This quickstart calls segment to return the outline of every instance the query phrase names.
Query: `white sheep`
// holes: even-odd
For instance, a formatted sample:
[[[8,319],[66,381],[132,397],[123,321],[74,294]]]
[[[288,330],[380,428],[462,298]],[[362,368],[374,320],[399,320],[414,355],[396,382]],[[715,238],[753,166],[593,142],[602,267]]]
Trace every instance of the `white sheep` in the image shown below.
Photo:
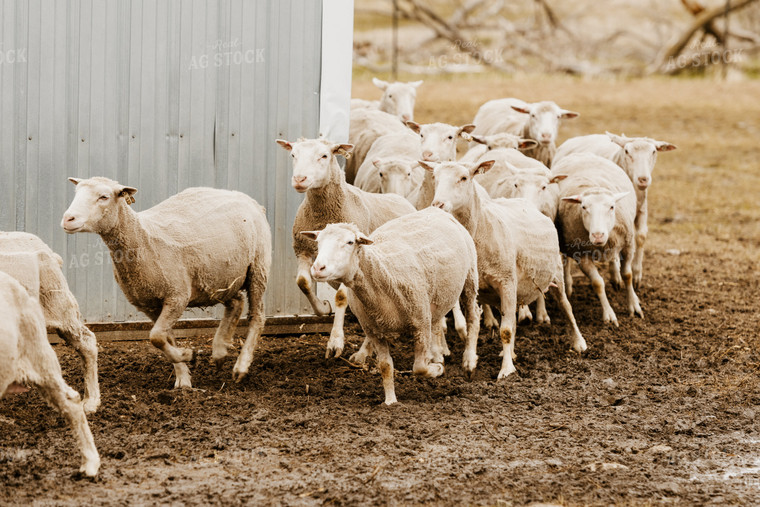
[[[324,315],[330,312],[330,302],[319,300],[315,293],[310,267],[317,256],[316,244],[301,235],[301,231],[319,230],[329,224],[349,221],[355,223],[363,230],[370,232],[392,219],[416,210],[404,197],[393,194],[379,194],[367,192],[346,183],[344,174],[338,164],[337,155],[347,156],[353,147],[349,144],[334,144],[322,138],[316,139],[303,139],[296,142],[277,140],[278,145],[291,153],[293,169],[292,186],[298,193],[305,193],[305,198],[298,209],[293,226],[293,247],[298,261],[297,284],[308,299],[317,314]],[[348,296],[346,288],[336,283],[337,292],[335,296],[335,316],[326,351],[326,358],[339,357],[344,349],[344,334],[343,329],[345,313],[348,305]],[[362,364],[370,352],[369,343],[366,339],[360,350],[353,354],[349,360]]]
[[[65,417],[75,436],[83,459],[80,472],[89,477],[97,476],[100,460],[79,394],[65,383],[57,357],[47,338],[45,319],[39,302],[33,294],[35,288],[40,288],[40,280],[27,279],[28,287],[24,287],[14,277],[0,271],[0,396],[27,392],[27,384],[39,387],[41,396]],[[39,273],[43,269],[36,265],[39,257],[33,253],[16,254],[18,265],[25,265],[23,271],[28,274]]]
[[[361,108],[351,110],[349,116],[349,137],[348,142],[354,146],[351,157],[346,159],[345,170],[345,178],[347,182],[353,184],[358,170],[364,161],[368,152],[373,144],[379,137],[390,134],[407,132],[407,128],[396,116],[374,109]]]
[[[578,113],[560,108],[556,103],[549,101],[533,103],[527,103],[521,100],[512,98],[505,98],[492,100],[485,103],[478,111],[473,122],[477,127],[473,133],[482,135],[486,135],[506,132],[537,141],[538,145],[534,148],[525,150],[525,154],[544,163],[547,167],[551,167],[556,147],[556,142],[560,120],[579,117]]]
[[[263,302],[271,261],[271,235],[264,208],[251,198],[240,192],[200,187],[187,189],[138,214],[130,207],[137,189],[106,178],[96,177],[88,179],[68,178],[77,187],[74,199],[62,219],[62,228],[68,233],[90,232],[99,234],[110,251],[116,279],[129,302],[155,322],[150,333],[151,342],[173,363],[176,377],[175,388],[192,386],[187,363],[195,356],[191,349],[177,347],[171,328],[187,307],[205,307],[222,303],[225,307],[224,315],[213,341],[212,359],[219,368],[227,356],[244,304],[242,292],[247,292],[249,309],[247,337],[233,370],[233,377],[239,382],[247,373],[265,321]]]
[[[424,171],[418,167],[417,161],[421,156],[421,148],[419,136],[408,130],[406,132],[381,136],[374,142],[356,175],[354,185],[368,192],[383,193],[395,193],[406,198],[421,182]]]
[[[39,296],[47,326],[53,330],[70,346],[75,350],[82,360],[84,368],[84,408],[86,413],[94,413],[100,405],[100,393],[98,381],[97,359],[98,353],[95,335],[84,324],[77,301],[71,292],[62,271],[62,258],[54,252],[37,236],[24,232],[0,232],[0,269],[20,281],[32,277],[39,281],[39,286],[33,289]],[[33,265],[15,262],[18,254],[33,254],[39,259]],[[26,272],[31,267],[40,271],[33,273]]]
[[[636,199],[632,183],[623,170],[613,162],[593,154],[579,153],[569,155],[558,161],[552,171],[556,175],[567,175],[565,179],[559,182],[560,200],[557,221],[561,250],[568,258],[567,267],[571,259],[577,261],[582,270],[590,279],[594,290],[602,305],[604,322],[611,322],[618,326],[618,320],[606,297],[604,281],[594,263],[620,263],[622,255],[622,275],[628,295],[628,311],[632,315],[644,316],[632,282],[632,261],[635,250],[634,231],[634,222],[636,211]],[[565,276],[568,295],[572,292],[572,277]]]
[[[435,208],[429,208],[387,222],[367,238],[354,224],[331,224],[322,231],[303,232],[304,236],[317,240],[319,253],[310,270],[316,280],[341,282],[350,288],[349,303],[376,353],[385,393],[385,405],[396,403],[393,376],[393,362],[389,350],[389,335],[411,336],[415,344],[414,374],[432,377],[440,376],[444,370],[440,346],[442,331],[440,324],[446,313],[460,301],[464,305],[468,332],[463,361],[464,370],[471,373],[477,364],[476,346],[479,329],[479,313],[477,305],[477,257],[473,241],[467,231],[449,215]]]
[[[555,157],[555,163],[571,153],[592,153],[608,159],[615,163],[623,169],[631,180],[636,191],[637,209],[635,223],[636,250],[633,262],[633,279],[634,287],[638,288],[642,279],[644,248],[648,232],[647,220],[648,216],[648,202],[647,198],[648,190],[652,182],[652,175],[657,157],[657,152],[675,150],[677,146],[666,142],[644,137],[631,138],[624,135],[620,136],[607,132],[606,135],[596,134],[571,138],[564,142],[557,150]],[[612,263],[614,281],[619,284],[621,279],[619,271],[614,272],[618,264]]]
[[[473,179],[476,174],[490,169],[494,162],[487,161],[477,165],[463,165],[457,162],[434,164],[421,161],[421,166],[435,174],[435,195],[432,206],[451,213],[473,236],[477,251],[479,280],[479,297],[485,303],[498,306],[502,315],[500,332],[503,348],[503,362],[498,378],[503,378],[515,371],[513,362],[516,327],[515,313],[518,305],[528,305],[549,290],[556,297],[572,326],[574,334],[572,346],[578,353],[586,350],[586,344],[578,328],[564,290],[562,266],[556,230],[552,221],[523,199],[492,199],[479,183]]]
[[[524,139],[517,135],[512,134],[505,132],[489,135],[470,135],[469,140],[473,143],[463,156],[458,159],[462,163],[474,163],[489,151],[499,149],[504,149],[527,150],[535,147],[539,144],[534,140],[530,139]]]
[[[404,82],[396,82],[390,83],[373,77],[372,81],[374,85],[384,92],[379,101],[366,101],[359,99],[352,99],[351,104],[351,108],[377,108],[378,110],[397,116],[402,122],[414,120],[414,109],[417,89],[424,81]]]

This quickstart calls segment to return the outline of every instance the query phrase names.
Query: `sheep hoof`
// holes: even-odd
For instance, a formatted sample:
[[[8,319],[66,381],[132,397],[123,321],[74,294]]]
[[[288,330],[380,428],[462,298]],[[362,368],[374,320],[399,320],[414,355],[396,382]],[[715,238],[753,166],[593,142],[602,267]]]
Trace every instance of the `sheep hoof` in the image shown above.
[[[514,367],[510,367],[512,368],[503,368],[499,373],[497,377],[497,380],[501,380],[506,378],[511,374],[517,371]]]
[[[586,340],[581,339],[576,341],[572,346],[572,350],[578,353],[579,354],[581,354],[587,350],[587,345],[585,341]]]
[[[96,412],[100,405],[100,399],[90,398],[85,398],[83,403],[83,407],[85,414],[92,414]]]
[[[233,380],[235,383],[239,383],[246,377],[248,372],[246,371],[242,371],[234,370],[233,373]]]
[[[91,461],[82,465],[79,471],[83,475],[90,478],[93,478],[97,476],[100,464],[99,461]]]
[[[536,320],[537,324],[541,324],[550,325],[551,322],[549,317],[547,313],[542,315],[537,315],[537,316]]]
[[[361,350],[360,350],[350,356],[349,361],[350,362],[359,365],[363,365],[366,363],[367,355],[361,352]]]
[[[344,347],[344,336],[341,334],[331,334],[326,347],[325,359],[329,359],[333,357],[338,358],[340,357],[343,351]]]
[[[521,305],[518,310],[518,323],[521,323],[525,321],[532,321],[533,317],[531,312],[527,305]]]

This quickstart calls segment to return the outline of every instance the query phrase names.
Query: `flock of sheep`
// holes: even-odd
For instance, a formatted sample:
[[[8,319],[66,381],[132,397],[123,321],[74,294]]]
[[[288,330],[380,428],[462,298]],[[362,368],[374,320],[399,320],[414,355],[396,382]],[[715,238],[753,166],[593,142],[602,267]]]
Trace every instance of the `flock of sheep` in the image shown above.
[[[675,150],[672,144],[643,137],[631,138],[606,133],[573,138],[556,148],[559,120],[579,116],[548,101],[530,104],[510,97],[484,103],[469,126],[413,123],[414,104],[419,83],[391,83],[373,80],[384,93],[379,102],[352,100],[349,144],[336,144],[323,138],[276,141],[292,155],[292,187],[305,195],[293,225],[293,246],[298,261],[297,284],[318,314],[335,313],[325,357],[340,356],[344,348],[344,316],[349,305],[367,337],[350,361],[361,364],[374,352],[388,405],[396,402],[389,344],[393,337],[414,338],[414,374],[436,377],[444,372],[446,314],[452,311],[455,330],[464,341],[463,368],[471,373],[477,365],[477,343],[480,325],[499,328],[503,359],[499,379],[514,372],[516,323],[534,317],[528,305],[535,302],[535,320],[549,324],[543,295],[550,292],[572,326],[572,350],[583,352],[587,345],[576,323],[570,301],[573,259],[589,278],[602,306],[603,321],[618,324],[598,269],[608,269],[611,282],[627,291],[628,314],[644,316],[635,290],[642,280],[644,245],[647,233],[647,192],[658,151]],[[263,207],[242,192],[192,187],[139,214],[130,208],[137,190],[104,177],[85,179],[70,178],[77,192],[61,223],[66,233],[98,233],[111,252],[115,276],[127,299],[154,322],[149,339],[173,363],[177,387],[192,387],[189,367],[195,351],[177,346],[171,330],[186,308],[224,304],[224,315],[213,340],[211,361],[223,366],[247,296],[249,309],[247,337],[232,372],[238,382],[247,374],[264,324],[263,299],[271,263],[271,235]],[[101,463],[85,416],[100,406],[95,335],[82,322],[80,310],[62,274],[62,259],[34,235],[21,232],[0,233],[0,394],[24,392],[29,384],[38,386],[44,398],[64,415],[76,434],[83,458],[82,473],[95,477]],[[58,360],[46,337],[46,327],[53,329],[82,357],[85,378],[83,399],[63,381]],[[316,297],[314,282],[327,282],[337,289],[333,305]],[[346,158],[345,170],[339,164],[338,155]]]

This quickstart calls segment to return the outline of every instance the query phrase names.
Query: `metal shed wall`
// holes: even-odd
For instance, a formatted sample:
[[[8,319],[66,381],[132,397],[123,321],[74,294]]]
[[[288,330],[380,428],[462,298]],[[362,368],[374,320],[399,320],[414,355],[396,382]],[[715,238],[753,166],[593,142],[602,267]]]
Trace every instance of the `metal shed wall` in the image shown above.
[[[273,142],[278,137],[316,136],[319,123],[322,2],[314,0],[187,0],[147,1],[7,0],[0,2],[0,184],[0,229],[35,232],[64,258],[64,271],[88,321],[122,322],[145,319],[124,298],[113,276],[110,255],[98,236],[90,234],[65,235],[59,222],[75,191],[66,177],[105,176],[138,188],[135,210],[143,210],[192,185],[242,190],[266,207],[273,235],[274,258],[266,301],[267,315],[312,313],[294,283],[296,265],[291,246],[291,227],[301,197],[290,188],[289,156]],[[188,311],[185,317],[219,317],[220,309]]]

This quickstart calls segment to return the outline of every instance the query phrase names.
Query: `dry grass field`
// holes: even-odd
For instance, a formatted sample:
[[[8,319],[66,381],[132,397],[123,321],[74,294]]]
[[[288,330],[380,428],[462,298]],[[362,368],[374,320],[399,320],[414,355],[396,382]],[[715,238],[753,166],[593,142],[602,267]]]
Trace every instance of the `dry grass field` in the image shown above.
[[[323,357],[327,336],[264,337],[247,380],[231,385],[229,366],[219,373],[207,363],[210,339],[196,339],[190,344],[205,353],[193,368],[194,391],[175,392],[165,359],[146,342],[100,344],[103,408],[89,419],[104,463],[96,482],[70,479],[79,462],[63,419],[51,412],[34,392],[4,399],[0,407],[0,504],[82,504],[412,505],[522,505],[544,503],[565,505],[760,504],[760,318],[760,83],[667,79],[587,81],[561,77],[506,78],[492,75],[429,78],[420,88],[415,120],[468,124],[481,102],[510,95],[530,100],[550,99],[582,115],[561,125],[560,138],[607,131],[666,139],[679,149],[659,156],[650,197],[650,232],[641,299],[646,318],[630,318],[622,312],[624,295],[610,290],[612,304],[620,316],[620,328],[601,325],[601,309],[587,281],[578,274],[571,303],[590,350],[581,357],[568,351],[568,327],[555,306],[549,305],[552,326],[525,325],[518,328],[516,375],[497,383],[499,345],[487,331],[481,334],[478,371],[470,381],[459,368],[462,346],[451,333],[452,354],[442,378],[427,380],[400,373],[395,384],[400,404],[385,408],[379,374]],[[57,347],[68,380],[81,389],[79,363],[68,348]],[[412,349],[402,342],[392,352],[399,371],[411,369]],[[354,82],[354,97],[377,98],[379,93],[364,75]],[[349,327],[349,349],[361,344],[361,332],[355,324]]]

